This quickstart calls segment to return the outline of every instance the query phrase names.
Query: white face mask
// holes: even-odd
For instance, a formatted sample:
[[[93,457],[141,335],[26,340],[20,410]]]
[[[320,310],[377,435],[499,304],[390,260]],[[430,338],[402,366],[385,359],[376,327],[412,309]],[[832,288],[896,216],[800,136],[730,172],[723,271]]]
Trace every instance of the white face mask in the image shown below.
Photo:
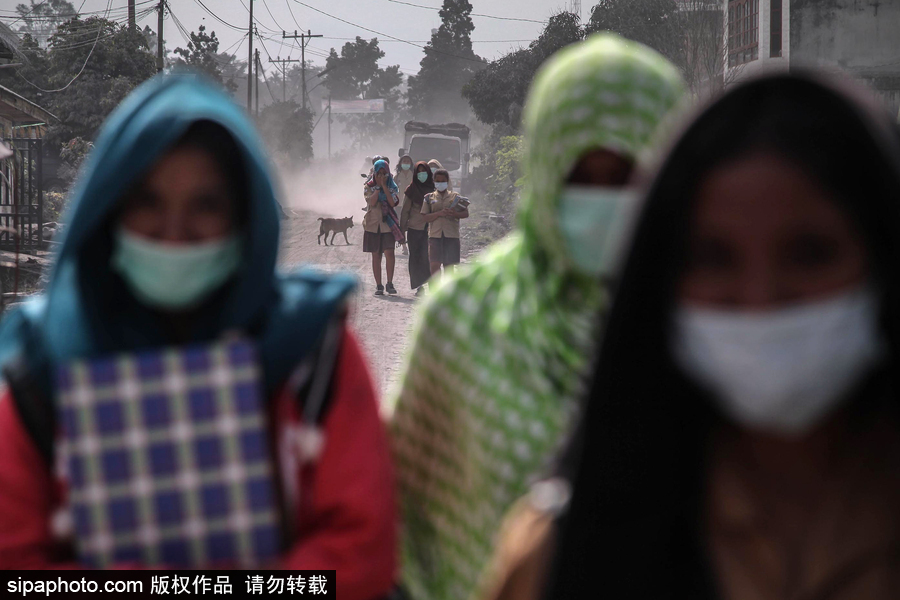
[[[435,182],[435,187],[438,191],[443,192],[447,190],[449,185],[448,182]]]
[[[406,171],[410,170],[410,169],[412,165],[407,163],[403,163],[400,165],[402,170]]]
[[[637,198],[634,190],[629,188],[572,185],[565,187],[559,199],[558,223],[570,257],[579,269],[587,274],[595,276],[613,276],[618,269],[637,210]]]
[[[835,408],[845,396],[879,361],[885,352],[878,323],[878,299],[871,287],[862,287],[821,300],[763,312],[712,309],[685,305],[676,308],[672,349],[676,363],[690,376],[712,392],[721,410],[738,424],[785,434],[800,434],[808,430]]]

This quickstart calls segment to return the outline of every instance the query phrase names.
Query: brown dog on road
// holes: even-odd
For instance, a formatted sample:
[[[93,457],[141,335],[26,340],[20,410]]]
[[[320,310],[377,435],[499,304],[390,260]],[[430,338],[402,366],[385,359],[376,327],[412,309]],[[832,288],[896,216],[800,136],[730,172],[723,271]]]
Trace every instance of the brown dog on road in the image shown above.
[[[334,239],[338,232],[342,233],[345,239],[346,244],[350,245],[347,235],[347,230],[353,227],[353,217],[345,218],[317,218],[321,222],[319,235],[316,242],[321,245],[321,237],[325,235],[325,245],[328,246],[328,234],[332,232],[331,245],[333,245]]]

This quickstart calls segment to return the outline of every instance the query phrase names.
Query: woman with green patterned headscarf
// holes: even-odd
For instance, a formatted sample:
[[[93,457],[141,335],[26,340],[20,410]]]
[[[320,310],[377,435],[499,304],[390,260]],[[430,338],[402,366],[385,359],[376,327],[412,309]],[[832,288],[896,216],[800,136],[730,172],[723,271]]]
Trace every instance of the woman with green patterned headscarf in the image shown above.
[[[596,325],[606,304],[608,278],[615,264],[615,242],[626,229],[630,195],[622,191],[634,168],[651,145],[659,126],[684,95],[684,85],[676,69],[653,50],[605,33],[560,51],[541,68],[530,91],[524,118],[526,183],[519,213],[519,230],[486,252],[475,265],[446,280],[425,306],[392,418],[402,493],[404,584],[413,600],[468,600],[476,590],[504,513],[546,464],[562,440],[583,388],[582,377],[593,355]]]

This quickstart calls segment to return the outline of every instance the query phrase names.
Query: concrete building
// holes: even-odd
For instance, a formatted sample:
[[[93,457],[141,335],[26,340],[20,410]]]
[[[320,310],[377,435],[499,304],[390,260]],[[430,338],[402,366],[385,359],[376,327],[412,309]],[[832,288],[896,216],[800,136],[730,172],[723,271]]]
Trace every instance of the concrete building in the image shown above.
[[[867,83],[878,92],[889,108],[896,113],[900,104],[900,0],[723,0],[728,32],[726,84],[760,73],[802,67],[813,67],[830,71],[843,71]]]

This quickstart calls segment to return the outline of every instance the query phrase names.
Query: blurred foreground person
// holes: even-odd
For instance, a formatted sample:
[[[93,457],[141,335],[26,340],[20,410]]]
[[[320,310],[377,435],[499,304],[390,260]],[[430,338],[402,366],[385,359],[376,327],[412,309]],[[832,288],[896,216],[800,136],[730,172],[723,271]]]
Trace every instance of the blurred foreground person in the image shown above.
[[[424,291],[424,287],[431,274],[428,250],[428,225],[422,212],[424,197],[435,190],[432,174],[426,162],[420,162],[415,165],[414,179],[411,184],[406,188],[400,217],[402,231],[406,234],[410,247],[409,263],[410,285],[412,289],[416,290],[416,295],[420,296]]]
[[[897,391],[897,345],[900,340],[900,147],[886,114],[861,92],[801,75],[762,78],[734,89],[700,116],[677,143],[650,190],[608,323],[590,397],[575,442],[562,459],[561,475],[574,481],[567,510],[565,485],[559,480],[538,486],[540,511],[530,507],[509,530],[520,548],[540,546],[522,529],[544,530],[544,557],[551,536],[559,542],[546,591],[509,589],[494,598],[595,598],[599,584],[613,597],[666,598],[873,600],[900,597],[900,418]],[[523,574],[545,561],[536,559],[510,569]],[[555,508],[564,510],[551,530],[548,516]]]
[[[280,225],[270,177],[257,134],[241,109],[222,93],[187,75],[148,81],[123,102],[104,127],[75,192],[64,239],[45,297],[5,317],[0,337],[6,384],[0,407],[0,568],[249,566],[260,563],[288,569],[336,569],[341,598],[375,599],[384,596],[394,582],[396,525],[389,450],[368,371],[357,342],[345,325],[346,303],[353,286],[351,278],[307,273],[275,275]],[[325,378],[302,375],[322,369]]]
[[[623,189],[639,156],[648,150],[658,126],[683,95],[684,85],[676,69],[654,51],[611,35],[601,35],[567,48],[548,61],[535,80],[526,106],[524,169],[527,183],[519,215],[520,229],[484,254],[472,267],[446,279],[425,306],[392,420],[399,466],[404,524],[403,580],[413,598],[465,600],[472,596],[490,555],[502,516],[555,452],[584,387],[580,382],[594,350],[594,325],[604,304],[605,286],[595,265],[609,259],[595,242],[605,243],[609,221],[629,211],[629,194]],[[598,255],[582,254],[582,244]]]
[[[384,295],[385,291],[392,295],[397,294],[393,281],[395,266],[395,245],[405,242],[400,226],[400,221],[394,208],[400,204],[399,189],[391,175],[389,165],[384,158],[375,163],[372,176],[366,183],[364,187],[367,210],[364,220],[364,229],[363,252],[372,254],[372,265],[376,288],[375,295]],[[387,281],[386,286],[382,286],[382,256],[384,256]]]

